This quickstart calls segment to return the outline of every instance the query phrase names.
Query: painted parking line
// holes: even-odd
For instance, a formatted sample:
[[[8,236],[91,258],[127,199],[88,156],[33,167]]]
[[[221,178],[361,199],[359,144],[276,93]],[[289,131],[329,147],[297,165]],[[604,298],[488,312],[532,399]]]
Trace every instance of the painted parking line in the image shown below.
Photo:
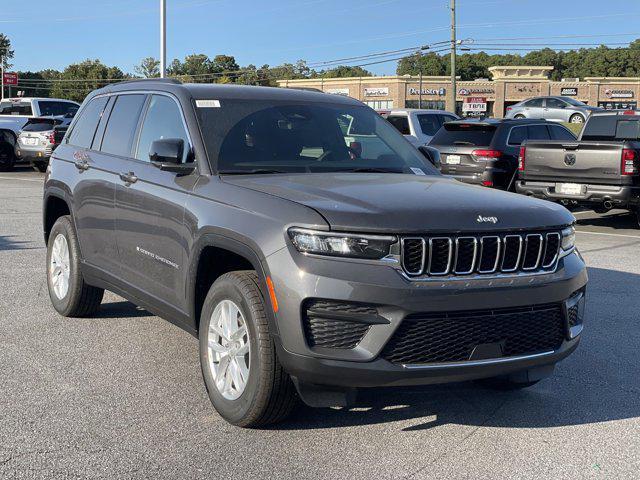
[[[606,236],[620,237],[627,238],[636,238],[640,239],[640,235],[636,235],[618,234],[614,233],[596,232],[581,230],[576,230],[577,233]]]
[[[43,183],[43,179],[35,179],[16,177],[9,177],[0,175],[0,180],[15,180],[33,182],[39,183]]]

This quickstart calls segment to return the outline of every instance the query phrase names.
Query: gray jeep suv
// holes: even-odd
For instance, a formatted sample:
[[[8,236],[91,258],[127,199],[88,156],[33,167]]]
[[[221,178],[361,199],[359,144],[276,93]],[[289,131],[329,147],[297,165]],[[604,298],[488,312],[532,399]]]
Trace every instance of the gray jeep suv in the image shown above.
[[[227,421],[240,426],[257,426],[282,420],[292,409],[299,397],[312,406],[349,405],[358,388],[479,380],[502,389],[529,386],[551,373],[555,364],[576,349],[582,328],[587,278],[585,264],[574,246],[573,217],[562,205],[468,185],[441,176],[401,134],[371,109],[350,98],[294,90],[224,85],[184,85],[174,81],[152,80],[122,83],[97,90],[86,99],[61,145],[54,151],[44,189],[44,234],[47,245],[47,278],[52,305],[64,316],[87,316],[97,312],[105,289],[113,291],[199,337],[202,372],[212,404]],[[353,145],[346,131],[355,123],[367,144]]]

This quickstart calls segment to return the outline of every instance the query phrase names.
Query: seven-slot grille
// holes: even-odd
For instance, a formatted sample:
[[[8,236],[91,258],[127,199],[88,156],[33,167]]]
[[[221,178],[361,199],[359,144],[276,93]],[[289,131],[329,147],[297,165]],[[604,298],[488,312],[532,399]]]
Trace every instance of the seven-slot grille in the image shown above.
[[[403,237],[401,241],[402,266],[405,272],[412,277],[427,276],[459,275],[547,271],[553,270],[557,262],[561,241],[559,232],[445,236],[421,237]]]

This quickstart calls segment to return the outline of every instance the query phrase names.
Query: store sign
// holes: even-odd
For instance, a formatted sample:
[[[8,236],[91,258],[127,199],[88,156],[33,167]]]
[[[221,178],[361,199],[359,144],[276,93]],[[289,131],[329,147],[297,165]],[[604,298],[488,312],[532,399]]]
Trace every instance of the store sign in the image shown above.
[[[337,95],[345,96],[349,96],[349,89],[347,88],[332,88],[330,89],[326,89],[325,92],[326,93]]]
[[[4,72],[3,75],[3,81],[4,85],[17,85],[18,83],[18,75],[17,73],[9,72]]]
[[[423,88],[421,92],[419,88],[410,87],[408,94],[411,95],[429,95],[442,96],[446,95],[446,88]]]
[[[464,100],[462,107],[462,111],[466,113],[481,113],[487,111],[487,99],[484,97],[469,97]]]
[[[494,94],[495,92],[493,88],[460,88],[458,91],[458,95],[465,96],[481,94]]]
[[[632,90],[624,90],[610,89],[606,89],[604,93],[607,98],[634,98],[634,91]]]
[[[388,96],[389,94],[389,88],[387,87],[378,87],[376,88],[364,88],[364,96],[367,97],[371,97]]]
[[[621,102],[612,101],[608,102],[598,102],[598,106],[607,110],[633,110],[637,109],[637,102],[634,101],[630,102]]]
[[[561,96],[577,96],[578,94],[578,88],[574,87],[563,87],[565,88],[561,88],[560,93]]]

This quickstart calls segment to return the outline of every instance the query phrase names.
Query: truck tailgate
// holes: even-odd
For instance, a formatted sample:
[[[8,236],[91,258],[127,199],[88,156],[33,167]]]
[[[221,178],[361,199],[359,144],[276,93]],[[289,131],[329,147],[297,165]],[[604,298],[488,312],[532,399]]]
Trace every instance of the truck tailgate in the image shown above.
[[[525,154],[524,171],[519,171],[519,178],[523,180],[537,181],[549,181],[617,185],[621,185],[627,182],[621,174],[621,162],[623,146],[622,142],[590,142],[586,141],[576,142],[541,141],[525,142]]]

